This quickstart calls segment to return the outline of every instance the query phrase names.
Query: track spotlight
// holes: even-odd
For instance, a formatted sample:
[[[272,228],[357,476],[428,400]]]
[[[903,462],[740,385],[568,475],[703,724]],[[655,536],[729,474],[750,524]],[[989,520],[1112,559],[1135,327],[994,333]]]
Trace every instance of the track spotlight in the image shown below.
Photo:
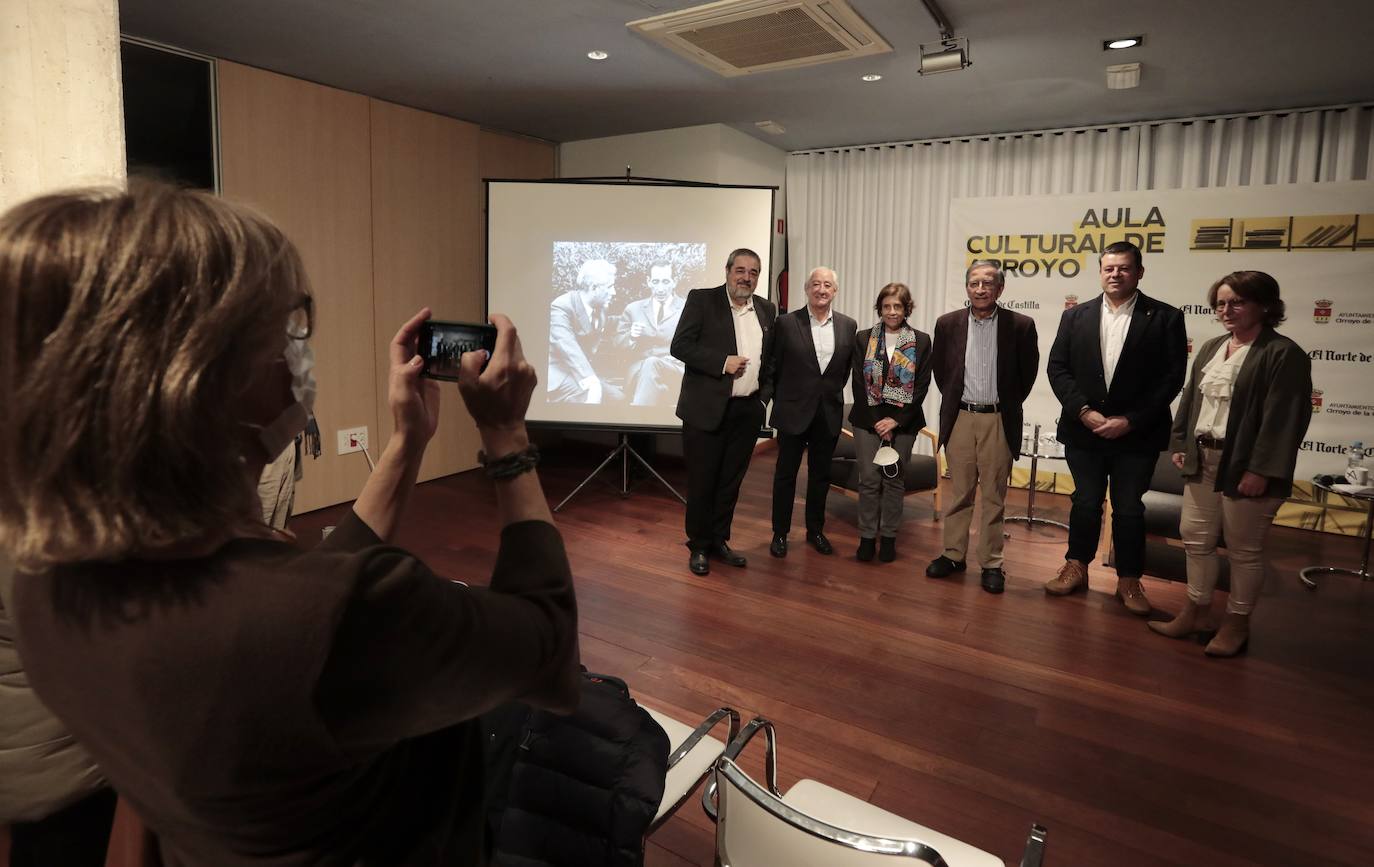
[[[936,43],[924,44],[920,46],[921,58],[919,74],[924,75],[960,70],[971,65],[967,37],[951,37]]]

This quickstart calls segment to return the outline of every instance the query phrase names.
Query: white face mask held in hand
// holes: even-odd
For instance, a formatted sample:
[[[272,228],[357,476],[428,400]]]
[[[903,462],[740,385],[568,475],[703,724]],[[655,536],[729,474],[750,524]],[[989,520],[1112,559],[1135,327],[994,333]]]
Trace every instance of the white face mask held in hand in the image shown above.
[[[313,409],[316,393],[316,384],[313,371],[314,356],[307,340],[288,337],[284,351],[284,357],[292,376],[291,390],[295,401],[279,414],[277,418],[259,431],[259,440],[270,461],[279,455],[306,427],[313,415]]]
[[[898,471],[899,454],[895,448],[886,445],[879,448],[875,454],[873,461],[887,478],[893,479],[897,478]]]

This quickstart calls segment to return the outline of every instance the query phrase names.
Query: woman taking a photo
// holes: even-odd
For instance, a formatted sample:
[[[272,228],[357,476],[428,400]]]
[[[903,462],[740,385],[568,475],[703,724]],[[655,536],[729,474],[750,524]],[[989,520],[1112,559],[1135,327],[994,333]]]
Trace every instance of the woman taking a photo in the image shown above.
[[[1171,638],[1189,637],[1209,629],[1209,607],[1219,574],[1218,535],[1224,535],[1229,559],[1231,586],[1224,621],[1204,651],[1210,656],[1232,657],[1246,648],[1250,632],[1250,618],[1264,582],[1263,544],[1279,506],[1290,493],[1297,453],[1311,418],[1310,358],[1302,348],[1274,329],[1284,318],[1285,305],[1274,277],[1259,271],[1237,271],[1222,278],[1209,289],[1208,300],[1227,333],[1206,342],[1196,354],[1188,387],[1184,389],[1173,427],[1172,458],[1186,479],[1180,529],[1187,557],[1188,603],[1172,621],[1148,623],[1153,631]]]
[[[872,561],[875,551],[882,562],[891,562],[896,557],[895,538],[902,517],[906,467],[918,432],[925,424],[922,406],[931,380],[931,339],[926,333],[913,329],[906,320],[914,308],[909,288],[902,283],[889,283],[879,291],[874,308],[880,319],[870,330],[860,330],[855,338],[852,359],[853,405],[849,417],[854,435],[859,477],[858,521],[861,539],[855,557],[861,561]],[[883,468],[874,464],[875,455],[883,445],[896,449],[897,462]]]
[[[510,699],[561,710],[576,704],[578,678],[576,611],[568,560],[535,475],[523,418],[536,380],[509,319],[494,315],[499,337],[485,372],[483,352],[464,355],[458,388],[478,428],[503,530],[489,588],[470,587],[447,580],[387,541],[396,530],[439,415],[439,383],[422,378],[416,340],[427,309],[406,321],[390,344],[389,403],[396,429],[352,509],[323,544],[304,552],[264,525],[255,485],[262,469],[301,429],[315,388],[307,342],[316,323],[298,252],[269,221],[201,192],[137,185],[132,189],[41,196],[0,215],[0,400],[8,420],[0,429],[0,543],[17,561],[13,603],[20,649],[32,685],[159,838],[168,865],[470,864],[484,859],[482,746],[475,716]]]

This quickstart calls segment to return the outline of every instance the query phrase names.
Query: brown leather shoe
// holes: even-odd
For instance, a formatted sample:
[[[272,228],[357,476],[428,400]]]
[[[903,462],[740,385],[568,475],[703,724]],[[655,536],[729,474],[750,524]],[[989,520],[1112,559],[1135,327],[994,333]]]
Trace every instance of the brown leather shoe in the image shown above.
[[[1147,616],[1152,612],[1152,607],[1145,594],[1139,578],[1124,578],[1119,578],[1115,595],[1131,613],[1140,616]]]
[[[1088,572],[1087,565],[1077,560],[1067,559],[1055,577],[1044,584],[1045,592],[1050,595],[1059,596],[1066,596],[1081,590],[1087,591],[1088,587]]]

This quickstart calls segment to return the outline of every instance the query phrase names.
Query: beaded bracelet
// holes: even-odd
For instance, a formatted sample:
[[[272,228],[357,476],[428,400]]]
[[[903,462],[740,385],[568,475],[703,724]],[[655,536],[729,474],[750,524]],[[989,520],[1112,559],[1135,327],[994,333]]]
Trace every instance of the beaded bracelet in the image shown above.
[[[488,478],[494,481],[509,479],[534,469],[539,461],[539,450],[534,444],[530,444],[525,449],[496,458],[489,458],[485,451],[479,450],[477,457],[478,463],[483,467]]]

